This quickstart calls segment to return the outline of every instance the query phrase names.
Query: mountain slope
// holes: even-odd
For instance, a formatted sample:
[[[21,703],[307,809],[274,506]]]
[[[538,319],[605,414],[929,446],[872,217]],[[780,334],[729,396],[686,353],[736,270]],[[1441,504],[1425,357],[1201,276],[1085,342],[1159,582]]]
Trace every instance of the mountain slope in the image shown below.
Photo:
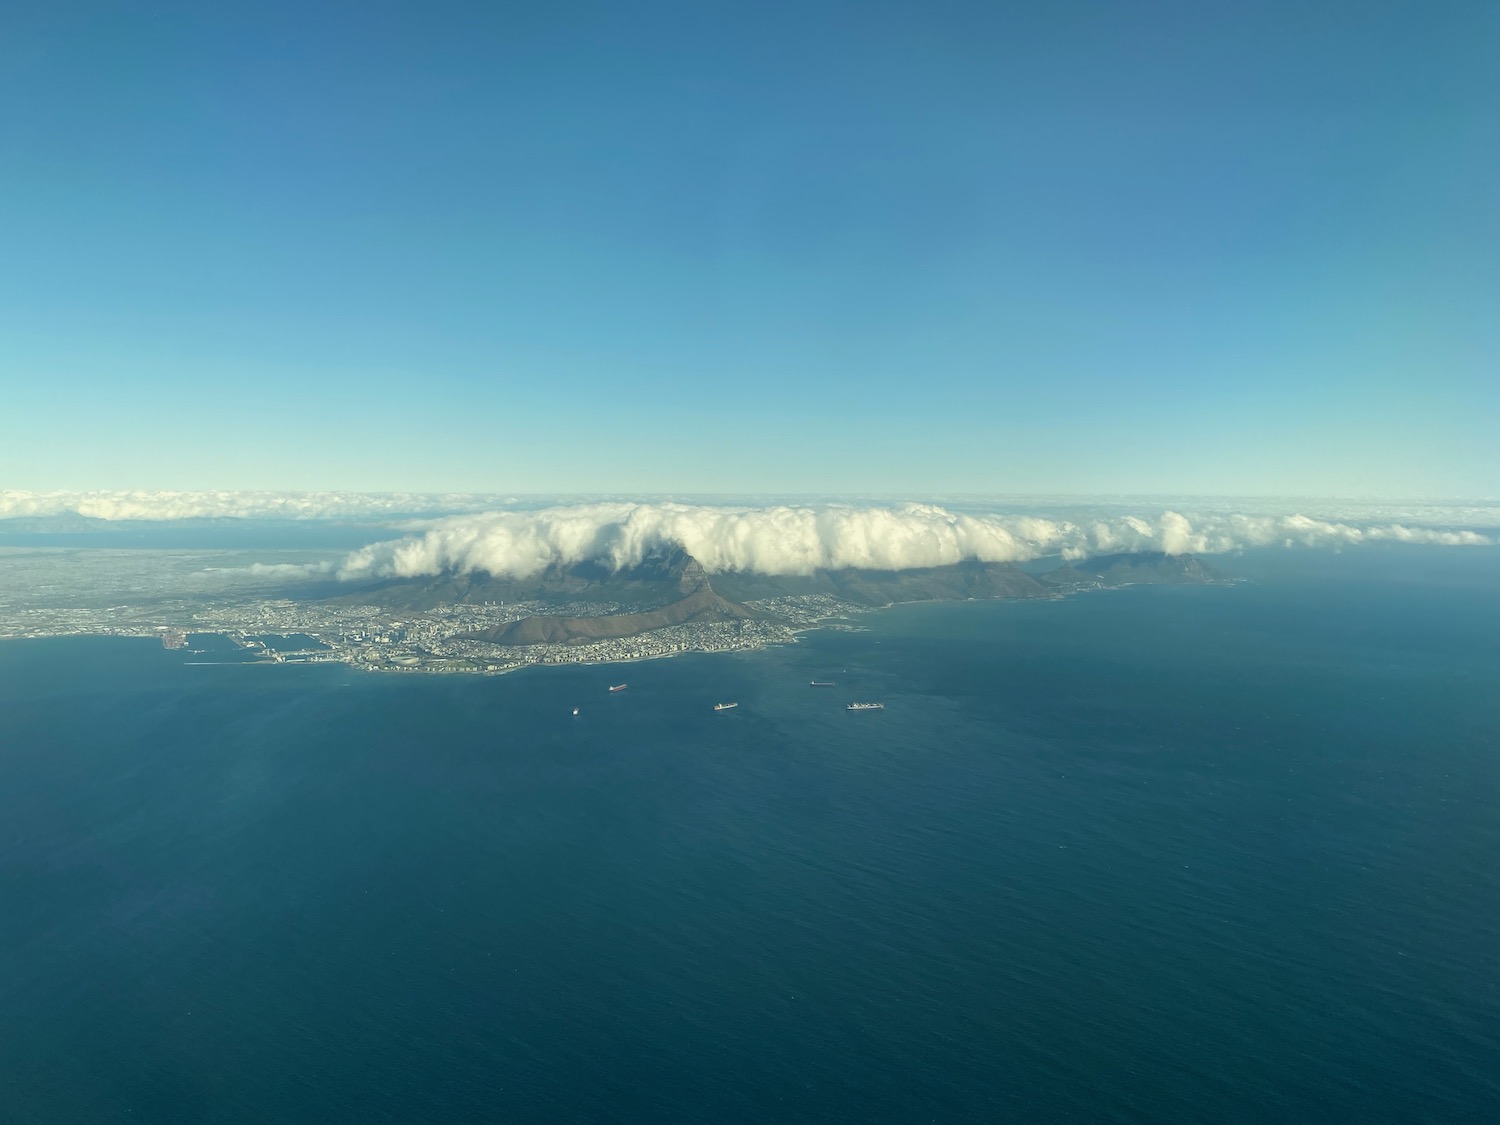
[[[1195,584],[1228,580],[1228,575],[1193,555],[1170,555],[1158,552],[1141,552],[1098,556],[1072,564],[1078,572],[1102,581],[1106,585],[1119,585],[1128,583]]]
[[[484,574],[454,575],[376,583],[331,601],[422,611],[446,604],[536,601],[562,606],[604,602],[627,608],[627,612],[590,616],[539,614],[465,636],[501,645],[562,644],[624,637],[683,623],[745,620],[768,615],[742,604],[782,597],[825,595],[859,606],[876,607],[902,602],[1047,597],[1075,591],[1137,583],[1201,583],[1225,580],[1225,574],[1194,557],[1151,553],[1106,555],[1067,564],[1034,576],[1008,564],[969,561],[947,566],[891,571],[859,569],[820,570],[800,577],[731,572],[710,577],[687,552],[679,549],[654,553],[637,566],[613,572],[599,562],[554,567],[529,578],[495,578]]]
[[[690,594],[661,608],[637,613],[582,617],[540,615],[528,617],[491,629],[476,631],[465,635],[467,639],[480,640],[502,645],[563,644],[627,637],[670,626],[694,622],[719,622],[750,619],[754,616],[751,612],[720,597],[706,581]]]
[[[688,595],[708,579],[700,564],[684,551],[679,549],[650,555],[637,566],[615,571],[595,562],[550,567],[536,575],[519,578],[493,576],[482,572],[407,579],[380,580],[329,600],[342,604],[377,605],[393,609],[425,611],[440,605],[454,605],[534,601],[564,604],[583,601],[614,602],[643,609],[663,607]]]
[[[715,587],[737,601],[794,595],[827,594],[858,605],[881,606],[900,602],[1046,596],[1050,592],[1034,578],[1010,565],[971,561],[948,566],[890,571],[858,569],[820,570],[809,576],[769,576],[736,572],[714,576]]]

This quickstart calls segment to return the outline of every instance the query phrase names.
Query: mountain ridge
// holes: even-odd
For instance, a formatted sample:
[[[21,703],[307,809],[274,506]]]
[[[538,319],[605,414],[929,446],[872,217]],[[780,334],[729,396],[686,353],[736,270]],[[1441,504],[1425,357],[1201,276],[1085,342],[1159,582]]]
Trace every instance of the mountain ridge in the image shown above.
[[[598,562],[552,567],[528,579],[496,578],[489,575],[446,575],[429,579],[386,582],[330,600],[421,610],[444,604],[520,601],[567,604],[589,601],[629,606],[624,612],[591,615],[535,614],[498,626],[462,634],[464,638],[502,645],[571,644],[626,637],[674,625],[774,618],[774,612],[753,608],[754,601],[821,594],[868,609],[904,602],[1054,597],[1071,592],[1137,583],[1192,584],[1225,580],[1227,576],[1193,556],[1152,552],[1098,556],[1061,565],[1052,570],[1032,575],[1013,565],[971,560],[943,566],[890,571],[859,568],[821,569],[809,575],[778,576],[732,571],[710,576],[698,561],[679,548],[652,554],[636,566],[613,571]]]

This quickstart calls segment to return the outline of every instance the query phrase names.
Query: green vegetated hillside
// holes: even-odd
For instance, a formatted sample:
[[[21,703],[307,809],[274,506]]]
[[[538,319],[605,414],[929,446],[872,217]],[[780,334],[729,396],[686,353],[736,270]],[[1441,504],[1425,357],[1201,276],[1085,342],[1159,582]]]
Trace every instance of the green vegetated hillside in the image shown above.
[[[496,628],[468,633],[469,638],[505,645],[578,643],[627,637],[674,625],[702,622],[720,622],[750,619],[753,612],[719,597],[706,582],[687,596],[658,609],[634,613],[578,617],[539,615],[527,617]]]

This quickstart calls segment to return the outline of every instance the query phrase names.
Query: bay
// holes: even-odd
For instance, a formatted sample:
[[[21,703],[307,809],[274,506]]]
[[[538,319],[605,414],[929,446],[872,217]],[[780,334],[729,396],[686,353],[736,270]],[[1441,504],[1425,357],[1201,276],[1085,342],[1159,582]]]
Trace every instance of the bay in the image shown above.
[[[1349,581],[1336,568],[1217,587],[1127,588],[1058,601],[897,607],[780,649],[606,667],[544,668],[498,678],[379,676],[338,667],[196,666],[151,642],[85,637],[0,643],[0,1118],[8,1122],[809,1121],[1441,1121],[1490,1119],[1500,1107],[1500,703],[1500,594],[1481,570],[1417,558]],[[846,712],[850,699],[883,701],[883,712]]]

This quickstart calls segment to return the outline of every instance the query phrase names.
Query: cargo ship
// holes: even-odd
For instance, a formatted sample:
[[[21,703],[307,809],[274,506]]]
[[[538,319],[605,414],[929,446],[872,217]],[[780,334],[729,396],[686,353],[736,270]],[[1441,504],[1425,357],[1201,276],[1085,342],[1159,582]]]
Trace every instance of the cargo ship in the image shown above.
[[[833,682],[827,681],[811,681],[809,686],[818,687],[833,687],[837,685]]]
[[[852,702],[847,705],[847,710],[852,711],[880,710],[884,710],[884,704],[880,702]]]
[[[717,703],[713,706],[713,710],[718,711],[722,711],[734,708],[738,706],[738,702],[729,702],[727,703]]]
[[[607,690],[611,693],[623,691],[628,687],[628,684],[622,683],[623,684],[610,686]]]

